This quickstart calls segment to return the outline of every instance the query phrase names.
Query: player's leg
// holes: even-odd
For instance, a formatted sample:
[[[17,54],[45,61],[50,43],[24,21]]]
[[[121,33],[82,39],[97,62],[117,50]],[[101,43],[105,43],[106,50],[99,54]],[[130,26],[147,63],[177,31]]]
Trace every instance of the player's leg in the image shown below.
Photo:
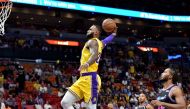
[[[63,108],[64,109],[74,109],[72,105],[72,104],[78,100],[78,99],[74,94],[69,91],[68,90],[61,101],[61,105]]]
[[[71,87],[69,87],[68,91],[66,93],[63,98],[61,102],[61,107],[62,105],[63,109],[74,109],[72,105],[73,105],[73,103],[83,98],[83,96],[82,92],[80,88],[81,87],[80,84],[82,80],[81,79],[80,77]]]
[[[101,80],[99,76],[98,74],[97,76],[96,72],[94,75],[93,73],[89,79],[91,79],[91,82],[87,83],[92,87],[84,88],[89,92],[91,93],[86,94],[88,93],[84,93],[84,98],[85,102],[88,102],[86,106],[87,106],[87,109],[97,109],[97,105],[98,95],[101,85]]]

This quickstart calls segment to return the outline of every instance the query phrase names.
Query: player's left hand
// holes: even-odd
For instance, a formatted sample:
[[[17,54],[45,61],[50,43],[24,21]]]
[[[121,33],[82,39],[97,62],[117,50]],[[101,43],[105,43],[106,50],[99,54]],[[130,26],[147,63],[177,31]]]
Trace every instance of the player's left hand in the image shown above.
[[[152,100],[151,103],[153,106],[162,106],[162,102],[161,102],[157,100]]]
[[[90,64],[86,63],[82,65],[81,65],[78,70],[79,71],[84,70],[88,70],[86,69],[90,66],[88,65]]]
[[[117,28],[117,25],[112,33],[115,37],[117,34],[118,27]]]

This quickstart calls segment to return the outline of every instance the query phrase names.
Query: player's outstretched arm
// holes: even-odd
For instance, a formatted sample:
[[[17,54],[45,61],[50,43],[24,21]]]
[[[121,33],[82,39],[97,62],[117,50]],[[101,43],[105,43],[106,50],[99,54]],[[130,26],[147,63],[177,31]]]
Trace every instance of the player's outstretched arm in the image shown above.
[[[182,91],[179,87],[175,87],[175,88],[172,93],[174,93],[171,95],[175,96],[175,99],[177,104],[173,104],[157,101],[159,100],[153,100],[151,103],[152,105],[157,106],[162,106],[166,107],[170,109],[186,109],[186,104]]]
[[[106,38],[102,40],[102,42],[104,46],[105,47],[108,43],[112,42],[112,41],[117,34],[117,28],[119,27],[116,27],[112,34],[107,37]]]
[[[93,40],[89,40],[88,43],[88,47],[90,51],[91,55],[88,61],[84,64],[80,66],[79,71],[83,70],[81,69],[86,69],[91,65],[94,63],[96,62],[94,61],[97,61],[99,53],[98,55],[98,42],[97,41],[92,39]]]

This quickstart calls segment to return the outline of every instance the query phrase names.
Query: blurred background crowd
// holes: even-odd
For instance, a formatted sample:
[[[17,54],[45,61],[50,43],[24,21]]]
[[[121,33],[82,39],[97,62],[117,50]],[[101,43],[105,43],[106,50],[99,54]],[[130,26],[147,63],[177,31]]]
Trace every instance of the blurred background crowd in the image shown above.
[[[80,76],[77,70],[80,64],[80,60],[81,50],[86,40],[85,34],[90,25],[95,24],[101,25],[102,21],[106,18],[110,17],[116,21],[118,27],[118,35],[111,44],[107,45],[103,52],[100,62],[98,74],[100,75],[102,81],[102,85],[98,100],[98,109],[135,109],[139,103],[138,99],[140,93],[146,93],[149,102],[156,99],[157,95],[161,88],[161,85],[158,80],[161,74],[165,68],[170,67],[174,68],[178,77],[176,84],[182,88],[188,106],[190,103],[190,80],[189,76],[190,70],[190,39],[189,41],[190,29],[188,23],[170,22],[155,20],[126,17],[89,12],[78,11],[30,5],[26,5],[14,3],[11,14],[5,25],[6,34],[0,38],[0,101],[5,104],[6,109],[61,109],[60,101],[67,90]],[[175,0],[166,1],[164,0],[158,0],[153,2],[149,0],[145,2],[135,0],[131,1],[121,0],[93,0],[89,1],[79,0],[65,0],[70,2],[91,4],[96,5],[135,10],[140,11],[154,12],[162,14],[177,15],[185,15],[189,14],[189,3],[185,1],[179,3]],[[82,100],[74,104],[76,109],[85,109],[86,105]],[[69,44],[67,41],[74,41],[80,44],[74,46]],[[109,35],[103,31],[101,39]],[[48,42],[48,40],[54,40],[53,44]]]
[[[169,62],[156,54],[153,59],[147,57],[149,56],[138,49],[132,46],[127,45],[111,44],[105,48],[101,61],[98,74],[101,76],[102,82],[102,87],[99,96],[99,100],[98,104],[99,108],[104,109],[108,108],[108,104],[112,104],[115,109],[131,109],[138,105],[138,97],[140,93],[144,93],[148,95],[148,100],[156,99],[158,92],[161,87],[157,81],[164,69],[165,68],[170,66],[176,69],[178,75],[178,80],[177,85],[179,85],[182,89],[183,87],[184,95],[189,103],[190,97],[190,92],[189,94],[190,87],[188,75],[189,70],[187,68],[182,74],[180,66],[176,64]],[[0,82],[1,90],[4,94],[4,99],[3,100],[7,106],[14,108],[23,108],[29,106],[40,108],[45,107],[50,105],[52,109],[56,108],[60,108],[60,101],[69,86],[70,86],[76,81],[79,76],[79,72],[77,70],[79,66],[79,62],[70,62],[62,61],[58,60],[54,62],[41,63],[37,63],[34,61],[29,60],[9,59],[1,59],[0,64]],[[85,108],[85,103],[81,101],[75,104],[76,108]]]

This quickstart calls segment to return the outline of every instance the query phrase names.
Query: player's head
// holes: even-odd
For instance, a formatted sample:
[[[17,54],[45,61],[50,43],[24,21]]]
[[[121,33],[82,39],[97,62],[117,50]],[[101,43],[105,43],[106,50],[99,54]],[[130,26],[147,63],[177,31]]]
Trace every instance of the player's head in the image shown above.
[[[175,78],[175,71],[171,68],[166,68],[162,74],[161,75],[160,80],[164,83],[169,81],[173,82],[172,83],[176,81]]]
[[[143,103],[147,101],[147,98],[145,94],[143,93],[142,92],[139,96],[138,101],[139,99],[139,103]]]
[[[93,38],[99,38],[101,31],[101,30],[100,26],[96,25],[92,25],[88,30],[86,35],[88,39]]]

